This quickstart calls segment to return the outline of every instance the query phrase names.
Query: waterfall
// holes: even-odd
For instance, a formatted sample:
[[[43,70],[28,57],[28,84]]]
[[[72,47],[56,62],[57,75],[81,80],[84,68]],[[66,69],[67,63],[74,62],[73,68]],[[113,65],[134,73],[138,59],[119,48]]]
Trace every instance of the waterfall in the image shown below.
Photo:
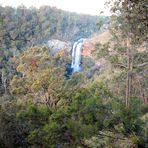
[[[72,48],[72,60],[71,67],[73,70],[73,72],[77,72],[81,70],[80,64],[81,62],[81,52],[82,46],[85,40],[86,39],[79,39],[79,40],[75,42]]]

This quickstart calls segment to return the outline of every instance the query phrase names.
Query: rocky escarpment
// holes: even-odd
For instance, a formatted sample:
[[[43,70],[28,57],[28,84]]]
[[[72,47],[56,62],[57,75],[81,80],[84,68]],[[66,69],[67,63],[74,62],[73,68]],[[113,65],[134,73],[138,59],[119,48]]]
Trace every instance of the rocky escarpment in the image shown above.
[[[95,48],[96,43],[100,42],[103,43],[107,42],[109,38],[109,33],[110,32],[106,31],[102,33],[101,34],[92,36],[92,37],[85,40],[83,44],[81,53],[82,59],[81,64],[82,70],[86,70],[86,69],[90,72],[88,73],[89,77],[94,74],[94,73],[98,71],[103,67],[105,66],[106,62],[106,60],[104,58],[98,59],[97,60],[93,57],[92,52]],[[50,48],[50,52],[53,56],[54,55],[58,52],[62,50],[65,50],[69,52],[70,55],[72,51],[71,52],[72,47],[72,43],[70,42],[66,42],[58,40],[53,39],[48,41],[48,47]]]
[[[53,55],[54,55],[58,52],[62,50],[65,50],[70,52],[71,46],[72,46],[70,42],[66,42],[55,39],[51,40],[49,40],[47,44],[50,49],[50,53]]]
[[[108,63],[108,61],[103,58],[95,58],[95,55],[92,54],[95,49],[96,44],[99,43],[103,44],[108,42],[111,37],[111,35],[108,30],[105,31],[99,34],[95,34],[91,37],[87,39],[84,43],[82,53],[82,64],[83,62],[82,66],[85,71],[86,68],[88,72],[87,75],[89,78],[93,76],[96,73],[100,73],[100,71],[106,67]]]

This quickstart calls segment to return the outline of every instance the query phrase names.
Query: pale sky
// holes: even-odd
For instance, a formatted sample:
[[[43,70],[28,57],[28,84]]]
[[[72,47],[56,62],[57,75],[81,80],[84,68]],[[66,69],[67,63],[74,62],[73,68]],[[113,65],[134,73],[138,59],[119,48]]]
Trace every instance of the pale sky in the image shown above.
[[[105,12],[105,15],[109,15],[109,11],[104,9],[104,3],[109,0],[0,0],[0,5],[5,6],[9,6],[16,7],[20,5],[25,5],[23,6],[29,7],[33,6],[38,8],[42,5],[47,5],[54,6],[61,9],[73,12],[88,14],[95,15],[99,15],[100,10]]]

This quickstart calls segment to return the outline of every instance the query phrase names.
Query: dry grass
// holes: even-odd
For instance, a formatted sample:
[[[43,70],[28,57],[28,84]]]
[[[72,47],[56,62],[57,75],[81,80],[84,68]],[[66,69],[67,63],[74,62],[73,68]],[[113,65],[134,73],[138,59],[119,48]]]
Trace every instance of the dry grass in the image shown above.
[[[112,36],[109,31],[110,30],[107,30],[105,31],[100,34],[96,34],[89,39],[91,43],[95,44],[94,45],[99,42],[99,43],[104,44],[108,42],[111,38]]]

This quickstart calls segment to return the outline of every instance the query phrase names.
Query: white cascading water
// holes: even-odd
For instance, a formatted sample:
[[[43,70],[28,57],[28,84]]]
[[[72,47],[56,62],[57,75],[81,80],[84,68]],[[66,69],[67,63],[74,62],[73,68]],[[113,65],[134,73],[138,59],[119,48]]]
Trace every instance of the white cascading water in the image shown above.
[[[72,50],[72,60],[71,67],[73,70],[73,72],[79,72],[81,69],[80,65],[81,63],[81,52],[82,46],[85,40],[86,39],[80,39],[74,43]]]

